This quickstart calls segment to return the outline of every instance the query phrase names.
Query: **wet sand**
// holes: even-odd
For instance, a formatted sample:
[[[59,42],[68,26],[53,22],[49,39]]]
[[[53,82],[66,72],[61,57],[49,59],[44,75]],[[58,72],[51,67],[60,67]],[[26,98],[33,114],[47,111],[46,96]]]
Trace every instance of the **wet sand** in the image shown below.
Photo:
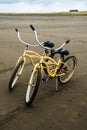
[[[87,130],[87,59],[86,61],[87,55],[87,16],[5,16],[1,15],[0,18],[0,130],[25,130],[23,129],[30,130],[49,130],[47,129],[54,130]],[[13,92],[8,92],[8,85],[11,74],[18,58],[22,54],[25,47],[21,45],[17,38],[17,33],[15,32],[15,28],[19,29],[24,40],[31,43],[34,43],[34,35],[32,31],[29,27],[30,24],[32,24],[36,27],[40,41],[45,41],[50,40],[54,42],[56,47],[62,44],[65,40],[69,39],[72,41],[68,45],[64,46],[70,51],[71,55],[76,55],[78,62],[76,71],[71,81],[64,85],[59,84],[59,90],[57,93],[55,90],[55,79],[51,80],[44,84],[41,80],[40,88],[33,104],[33,108],[27,108],[25,104],[25,96],[30,73],[31,73],[31,65],[27,65],[16,87]],[[29,48],[37,51],[41,54],[43,49],[39,47],[35,48]]]

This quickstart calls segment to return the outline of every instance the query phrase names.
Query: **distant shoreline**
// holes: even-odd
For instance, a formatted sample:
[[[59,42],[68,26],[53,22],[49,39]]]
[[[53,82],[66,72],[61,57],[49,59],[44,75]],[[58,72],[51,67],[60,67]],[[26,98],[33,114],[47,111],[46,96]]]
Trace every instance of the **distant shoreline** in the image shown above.
[[[0,15],[6,15],[7,17],[7,15],[11,16],[15,15],[16,16],[27,15],[31,16],[32,15],[36,15],[41,16],[39,15],[44,16],[53,16],[51,15],[55,16],[53,15],[57,16],[55,15],[59,16],[57,15],[62,16],[70,16],[68,15],[75,16],[80,16],[78,15],[82,16],[87,15],[87,11],[80,11],[78,12],[51,12],[47,13],[49,12],[43,13],[44,12],[40,13],[18,13],[10,12],[12,13],[4,12],[0,12]]]

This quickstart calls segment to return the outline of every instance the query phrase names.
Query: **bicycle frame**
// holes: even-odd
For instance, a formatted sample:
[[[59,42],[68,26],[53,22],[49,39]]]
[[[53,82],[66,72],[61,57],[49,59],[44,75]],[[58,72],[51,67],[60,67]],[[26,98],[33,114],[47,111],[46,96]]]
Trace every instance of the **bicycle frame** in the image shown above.
[[[16,65],[16,67],[18,63],[22,60],[23,60],[23,66],[22,66],[18,75],[21,75],[23,71],[24,67],[26,63],[27,59],[30,60],[31,63],[34,68],[35,65],[35,61],[32,59],[35,58],[40,59],[41,57],[41,55],[34,51],[26,50],[24,50],[23,55],[19,57],[17,62]]]
[[[62,63],[62,59],[60,57],[58,61],[56,61],[52,58],[48,56],[44,55],[40,57],[40,61],[39,62],[35,64],[34,69],[35,72],[36,68],[40,68],[41,70],[41,71],[45,69],[47,73],[48,76],[52,78],[56,78],[55,77],[64,75],[66,73],[58,73],[57,75],[57,73],[59,69],[61,64],[64,64],[68,69],[69,71],[69,67],[63,62]],[[50,67],[56,67],[54,68],[50,70]]]
[[[41,74],[44,69],[45,69],[47,73],[48,77],[52,78],[56,78],[56,77],[64,75],[66,73],[58,73],[59,68],[60,70],[60,65],[63,64],[67,67],[68,71],[70,71],[69,67],[68,66],[68,65],[61,61],[63,60],[60,58],[59,58],[58,62],[56,61],[52,58],[48,56],[44,55],[43,55],[39,57],[40,59],[40,61],[34,65],[34,67],[33,71],[31,75],[31,77],[29,81],[30,86],[32,84],[32,80],[35,72],[36,72],[36,71],[38,67],[41,71]],[[51,68],[51,72],[49,69],[51,65],[55,66],[56,67],[52,70]],[[58,89],[56,85],[56,91]]]

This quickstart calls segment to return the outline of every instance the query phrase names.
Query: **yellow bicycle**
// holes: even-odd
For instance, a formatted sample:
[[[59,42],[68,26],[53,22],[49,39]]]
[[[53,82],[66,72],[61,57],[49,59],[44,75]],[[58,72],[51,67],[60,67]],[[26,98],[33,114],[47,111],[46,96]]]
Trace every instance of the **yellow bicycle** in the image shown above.
[[[35,64],[34,67],[34,68],[31,74],[28,85],[26,95],[26,103],[28,106],[31,105],[35,98],[36,94],[37,94],[40,83],[41,78],[43,81],[47,81],[49,79],[56,78],[56,90],[58,90],[58,80],[61,83],[65,83],[69,81],[72,77],[75,71],[76,66],[77,64],[77,60],[75,56],[70,56],[66,57],[64,56],[69,55],[69,51],[63,48],[68,42],[69,44],[69,40],[68,40],[61,45],[60,47],[55,49],[54,47],[54,43],[50,41],[45,42],[41,43],[40,43],[38,39],[36,30],[35,29],[31,24],[30,26],[34,32],[35,34],[36,40],[39,46],[42,46],[40,47],[44,48],[44,52],[43,55],[41,55],[37,54],[38,58],[40,58],[40,61]],[[43,71],[47,76],[47,78],[44,78],[43,75]],[[56,59],[55,57],[58,53],[60,56],[59,58],[59,55]],[[48,54],[49,51],[49,56]]]
[[[16,84],[23,71],[27,61],[28,58],[33,66],[34,67],[35,66],[35,62],[34,62],[33,58],[40,58],[40,56],[37,52],[29,50],[29,48],[28,50],[29,46],[36,47],[39,45],[35,44],[31,44],[23,41],[21,38],[19,30],[17,28],[15,29],[18,34],[18,38],[21,43],[26,46],[26,47],[22,55],[22,56],[19,57],[13,72],[10,78],[9,84],[8,89],[9,87],[9,91],[12,91]]]

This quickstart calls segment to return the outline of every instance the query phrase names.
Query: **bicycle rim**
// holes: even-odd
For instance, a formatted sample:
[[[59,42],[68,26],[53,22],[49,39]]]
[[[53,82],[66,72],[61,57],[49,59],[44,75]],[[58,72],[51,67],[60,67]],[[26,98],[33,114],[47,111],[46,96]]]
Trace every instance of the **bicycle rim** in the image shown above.
[[[27,105],[31,105],[37,93],[39,87],[41,75],[40,74],[40,69],[35,69],[37,70],[33,73],[32,71],[33,75],[31,75],[32,79],[31,83],[32,82],[31,84],[28,84],[28,86],[26,94],[26,103]],[[31,78],[30,79],[31,81]]]
[[[66,64],[62,65],[62,66],[59,72],[61,75],[62,73],[64,74],[58,77],[59,82],[64,83],[68,82],[72,77],[74,73],[76,68],[77,62],[76,58],[74,56],[70,56],[66,58],[64,62]]]
[[[12,90],[14,87],[16,83],[17,82],[20,75],[21,74],[19,74],[23,64],[23,61],[20,61],[14,70],[12,75],[10,79],[9,86],[9,90]]]

